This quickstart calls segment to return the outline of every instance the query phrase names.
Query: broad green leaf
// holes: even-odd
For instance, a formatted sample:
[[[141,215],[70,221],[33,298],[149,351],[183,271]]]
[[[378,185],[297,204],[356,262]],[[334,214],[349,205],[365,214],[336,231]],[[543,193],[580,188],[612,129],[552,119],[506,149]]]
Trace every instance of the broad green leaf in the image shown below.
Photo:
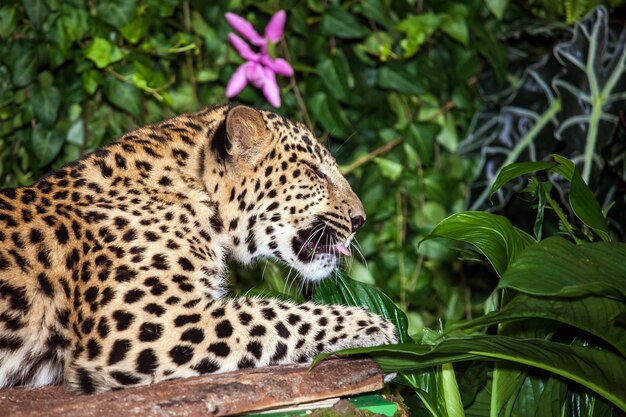
[[[43,87],[36,85],[31,90],[31,101],[35,114],[39,120],[41,122],[46,125],[53,125],[57,118],[58,112],[61,102],[61,94],[58,88],[53,86]]]
[[[495,362],[493,370],[493,377],[492,377],[490,406],[491,416],[498,416],[503,408],[514,401],[522,385],[527,374],[527,368],[521,364],[506,362]]]
[[[357,21],[354,16],[342,8],[338,6],[333,5],[325,12],[322,18],[321,29],[323,34],[340,38],[353,39],[364,37],[369,31]]]
[[[429,393],[418,387],[413,387],[416,394],[422,402],[423,405],[432,417],[447,417],[440,412],[437,405],[437,401]]]
[[[109,101],[117,107],[126,111],[134,117],[139,118],[141,113],[141,95],[139,90],[135,86],[117,79],[110,75],[105,78],[103,85],[103,90],[104,94]]]
[[[469,33],[467,23],[467,19],[468,11],[466,6],[462,4],[452,4],[447,13],[441,15],[440,29],[449,36],[459,42],[464,46],[468,46],[469,40]]]
[[[434,346],[407,344],[348,349],[333,353],[343,355],[368,354],[374,358],[385,372],[399,372],[409,370],[426,368],[434,365],[467,360],[486,359],[513,362],[539,368],[571,380],[582,385],[606,398],[626,412],[626,359],[612,352],[588,347],[575,346],[539,339],[523,339],[504,336],[475,336],[449,338]],[[314,364],[327,357],[332,354],[322,354],[315,357]]]
[[[539,297],[518,293],[499,311],[482,316],[476,319],[451,325],[445,332],[451,332],[457,329],[468,329],[493,325],[514,321],[535,318],[557,321],[575,327],[604,340],[626,357],[626,333],[617,318],[626,312],[626,305],[623,301],[597,296],[587,296],[572,298]]]
[[[607,223],[600,207],[593,193],[589,188],[572,162],[562,156],[556,155],[551,155],[561,167],[559,173],[565,176],[571,183],[569,198],[570,203],[575,214],[581,221],[595,232],[603,241],[611,241]]]
[[[506,9],[508,5],[509,0],[485,0],[485,3],[489,9],[498,19],[502,19],[503,16]]]
[[[558,377],[543,378],[535,375],[530,374],[525,376],[521,384],[520,389],[510,400],[513,404],[509,405],[507,408],[511,416],[523,415],[542,416],[560,416],[562,407],[567,391],[567,385],[563,379]]]
[[[12,81],[16,86],[21,87],[28,85],[35,77],[37,64],[38,62],[36,54],[32,48],[25,45],[25,48],[20,50],[16,58],[12,63]]]
[[[461,400],[458,386],[453,366],[450,362],[445,364],[441,365],[441,370],[439,374],[440,389],[448,416],[454,416],[465,417],[463,405]]]
[[[524,248],[533,244],[534,240],[528,235],[512,226],[509,220],[502,216],[481,212],[461,212],[444,219],[425,239],[440,237],[463,241],[474,245],[489,261],[500,276],[506,271],[508,266],[517,258]]]
[[[100,72],[92,69],[87,71],[82,74],[83,87],[87,93],[91,95],[95,92],[102,81],[102,77]]]
[[[393,181],[397,181],[402,174],[403,170],[403,166],[397,162],[384,158],[376,157],[378,158],[374,158],[374,162],[378,165],[380,169],[382,174]]]
[[[494,182],[489,193],[489,198],[506,183],[523,175],[542,170],[549,170],[559,174],[571,182],[571,186],[569,196],[570,203],[575,214],[581,221],[595,232],[605,241],[611,241],[607,223],[601,209],[592,192],[587,185],[582,179],[575,166],[572,162],[562,156],[553,154],[552,157],[557,164],[552,163],[535,161],[516,163],[503,167]]]
[[[331,94],[338,100],[347,101],[350,96],[354,84],[349,64],[343,52],[340,49],[335,55],[322,59],[317,65],[317,69],[320,75],[320,78],[327,88],[327,91]]]
[[[5,39],[12,33],[18,20],[18,16],[15,6],[4,6],[0,8],[0,38]]]
[[[64,141],[64,137],[63,132],[57,129],[52,129],[41,124],[39,124],[33,129],[31,141],[32,150],[41,167],[46,166],[56,158],[60,151]]]
[[[120,48],[103,38],[95,38],[91,44],[85,48],[85,56],[96,64],[97,68],[105,68],[110,64],[118,61],[122,59],[124,55]]]
[[[143,18],[138,16],[129,23],[120,29],[120,31],[126,40],[127,40],[132,44],[138,43],[142,36],[147,26]]]
[[[22,0],[26,13],[33,24],[37,29],[41,29],[43,24],[48,16],[50,11],[46,0]]]
[[[501,278],[499,288],[511,288],[531,295],[544,296],[578,297],[593,294],[614,298],[623,301],[626,297],[626,243],[610,242],[587,243],[576,245],[560,237],[551,237],[527,248],[511,263]]]
[[[136,2],[133,0],[109,0],[105,2],[100,2],[98,6],[96,7],[97,15],[100,19],[119,29],[128,24],[134,19],[136,11]]]
[[[349,132],[345,115],[334,98],[321,91],[319,91],[311,96],[308,100],[308,108],[312,113],[320,122],[326,131],[327,131],[333,136],[340,138],[344,138],[348,136]]]
[[[506,183],[521,176],[543,170],[549,169],[555,165],[551,163],[538,161],[529,161],[527,162],[523,162],[513,163],[502,168],[495,179],[491,188],[488,194],[489,198]]]
[[[408,326],[408,322],[406,316],[395,304],[391,299],[375,287],[370,285],[355,281],[345,277],[342,272],[337,271],[335,278],[324,280],[315,290],[313,296],[314,301],[325,304],[336,304],[362,307],[393,322],[398,330],[400,343],[404,343],[411,342],[407,332]]]
[[[84,147],[85,143],[85,131],[84,126],[83,119],[77,118],[72,124],[68,130],[66,138],[66,142],[73,144],[79,147]]]
[[[383,66],[378,72],[378,83],[380,87],[392,89],[404,93],[417,95],[423,93],[425,90],[419,78],[410,74],[401,66],[394,65],[390,63],[390,64]]]
[[[393,21],[390,15],[389,11],[389,7],[380,0],[363,0],[360,5],[362,14],[369,19],[371,19],[380,24],[386,27],[390,27],[393,25]]]

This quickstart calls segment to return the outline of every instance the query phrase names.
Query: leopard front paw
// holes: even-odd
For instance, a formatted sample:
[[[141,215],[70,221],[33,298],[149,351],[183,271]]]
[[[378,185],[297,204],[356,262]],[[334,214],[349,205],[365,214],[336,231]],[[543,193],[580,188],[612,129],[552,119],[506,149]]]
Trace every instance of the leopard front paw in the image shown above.
[[[398,343],[398,332],[394,324],[389,320],[360,308],[350,308],[345,311],[346,325],[349,330],[350,337],[344,340],[345,343],[340,348],[365,347],[394,344]]]

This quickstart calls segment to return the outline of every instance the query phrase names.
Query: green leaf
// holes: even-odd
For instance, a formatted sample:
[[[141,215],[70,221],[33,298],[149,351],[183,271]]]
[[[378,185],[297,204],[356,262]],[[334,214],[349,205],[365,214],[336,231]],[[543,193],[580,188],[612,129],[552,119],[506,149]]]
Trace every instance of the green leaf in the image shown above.
[[[593,193],[585,182],[573,163],[569,160],[559,155],[551,155],[560,166],[560,168],[557,172],[558,166],[554,171],[559,173],[571,181],[569,200],[575,215],[586,225],[593,230],[603,241],[611,241],[607,223],[600,207]]]
[[[498,19],[502,19],[503,16],[506,9],[508,5],[509,0],[485,0],[485,3],[489,9],[494,15]]]
[[[102,20],[119,29],[128,24],[134,19],[136,11],[136,2],[133,0],[109,0],[105,2],[100,2],[96,9],[98,17]]]
[[[352,39],[361,38],[368,34],[368,30],[357,21],[354,16],[342,8],[333,5],[325,12],[322,18],[321,29],[323,34],[340,38]]]
[[[88,94],[93,94],[97,89],[99,85],[102,81],[101,73],[96,70],[91,70],[86,71],[82,75],[83,87]]]
[[[72,124],[68,130],[66,138],[66,142],[73,144],[79,147],[84,147],[85,143],[85,132],[83,120],[81,118],[77,118]]]
[[[16,24],[18,20],[18,17],[15,6],[9,7],[10,6],[5,6],[0,9],[0,38],[5,39],[13,32]]]
[[[46,0],[22,0],[26,13],[36,29],[41,29],[42,26],[49,14],[49,8]]]
[[[58,112],[61,102],[61,94],[58,88],[50,86],[44,88],[39,85],[35,85],[31,90],[31,101],[35,114],[39,120],[41,122],[46,125],[53,125],[57,118]]]
[[[440,237],[467,242],[477,247],[480,252],[487,257],[500,277],[525,248],[534,243],[533,239],[528,235],[512,226],[509,220],[502,216],[481,212],[460,212],[452,215],[442,221],[435,228],[424,240],[436,237]]]
[[[420,80],[416,77],[406,72],[406,70],[401,66],[389,64],[382,67],[378,72],[378,84],[383,88],[387,88],[399,91],[399,92],[418,95],[424,92],[425,90]]]
[[[141,114],[141,95],[139,90],[135,86],[117,79],[110,75],[105,78],[103,85],[103,91],[106,98],[117,107],[126,111],[134,117],[139,118]]]
[[[383,4],[381,0],[363,0],[361,3],[361,13],[366,17],[386,27],[391,27],[393,24],[392,18],[390,17],[389,8],[387,5]]]
[[[503,185],[512,180],[527,174],[533,173],[535,172],[552,168],[554,164],[545,162],[535,161],[531,161],[525,162],[514,163],[503,167],[498,174],[488,194],[490,199],[496,191],[500,189]]]
[[[387,177],[393,181],[397,181],[402,174],[404,169],[402,165],[394,161],[383,158],[377,157],[373,160],[379,167],[383,176]]]
[[[38,61],[34,49],[27,47],[20,50],[12,65],[12,80],[14,85],[20,87],[26,86],[35,78],[37,63]]]
[[[400,343],[406,343],[411,341],[407,333],[408,327],[408,321],[405,314],[399,309],[391,299],[375,287],[371,285],[365,284],[345,277],[342,272],[337,271],[336,278],[324,280],[315,290],[313,297],[314,301],[325,304],[337,304],[341,305],[362,307],[391,321],[398,330]]]
[[[626,299],[626,243],[610,242],[587,243],[576,245],[560,237],[551,237],[527,248],[511,263],[501,279],[499,288],[511,288],[532,295],[543,296],[577,297],[595,294],[622,300]]]
[[[485,315],[476,319],[451,325],[446,330],[447,334],[458,329],[469,329],[534,318],[556,321],[581,329],[609,343],[623,355],[626,356],[626,333],[618,320],[621,314],[626,313],[626,304],[622,301],[599,296],[586,296],[570,298],[541,297],[518,293],[499,311]]]
[[[404,57],[410,57],[416,54],[420,47],[429,40],[439,27],[441,21],[440,16],[439,16],[429,12],[423,14],[407,17],[396,25],[396,28],[400,31],[406,34],[407,38],[401,41],[401,45],[404,51]]]
[[[102,38],[95,38],[91,44],[85,48],[85,56],[96,64],[97,68],[105,68],[110,64],[118,61],[122,59],[124,55],[122,51],[117,46]]]
[[[137,17],[129,23],[120,29],[120,31],[126,40],[128,40],[131,44],[135,44],[139,42],[147,25],[145,23],[143,17]]]
[[[310,97],[308,101],[308,106],[311,111],[317,120],[323,125],[324,129],[334,136],[340,138],[344,138],[348,136],[349,132],[345,115],[334,98],[320,91]]]
[[[40,167],[46,166],[56,158],[60,151],[64,141],[64,134],[58,129],[51,129],[41,124],[39,124],[33,129],[31,141],[32,150],[39,163]]]
[[[446,34],[463,45],[468,47],[469,39],[469,33],[467,25],[467,16],[468,12],[466,6],[459,4],[454,4],[447,13],[441,15],[441,21],[439,27]]]
[[[539,339],[525,339],[502,336],[470,336],[445,339],[436,346],[403,344],[341,350],[332,354],[348,355],[368,354],[373,357],[385,372],[398,372],[425,368],[450,362],[481,359],[507,361],[536,367],[574,381],[596,392],[626,411],[626,359],[612,352],[588,347],[575,346]],[[314,364],[331,355],[323,354],[315,357]]]
[[[440,391],[448,416],[455,416],[464,417],[465,415],[453,366],[450,362],[445,364],[441,365],[441,371],[439,375],[440,383]]]
[[[317,69],[320,75],[320,79],[326,86],[328,91],[337,99],[343,101],[347,101],[350,96],[354,83],[350,70],[349,64],[343,52],[339,49],[335,55],[322,59],[317,65]]]

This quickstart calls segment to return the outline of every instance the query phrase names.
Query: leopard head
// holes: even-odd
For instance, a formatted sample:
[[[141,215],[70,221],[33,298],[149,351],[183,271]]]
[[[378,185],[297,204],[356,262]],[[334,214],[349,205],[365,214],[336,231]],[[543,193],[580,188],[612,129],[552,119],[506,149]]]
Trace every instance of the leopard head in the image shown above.
[[[315,138],[311,131],[300,123],[290,121],[270,111],[258,111],[243,105],[228,110],[225,121],[226,149],[228,156],[223,163],[227,172],[224,178],[224,199],[228,200],[225,226],[232,229],[234,245],[231,252],[236,259],[245,263],[259,257],[267,257],[279,260],[299,272],[305,280],[318,281],[328,276],[337,267],[339,256],[350,256],[350,247],[355,233],[364,223],[366,216],[361,202],[339,170],[334,158]]]

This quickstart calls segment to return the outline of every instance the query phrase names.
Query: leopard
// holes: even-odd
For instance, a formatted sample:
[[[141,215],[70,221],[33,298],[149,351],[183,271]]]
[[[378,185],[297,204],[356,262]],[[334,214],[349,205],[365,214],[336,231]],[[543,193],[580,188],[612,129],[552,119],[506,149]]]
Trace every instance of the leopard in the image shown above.
[[[247,265],[260,259],[271,259],[289,266],[313,286],[330,275],[351,252],[354,236],[367,218],[362,204],[342,174],[333,156],[305,125],[270,111],[237,104],[215,105],[128,132],[116,140],[48,174],[31,185],[0,190],[0,387],[62,385],[77,393],[88,394],[151,384],[166,380],[273,365],[308,363],[318,354],[344,349],[397,343],[398,331],[390,321],[359,307],[302,302],[256,296],[233,297],[229,294],[228,267],[231,261]]]

